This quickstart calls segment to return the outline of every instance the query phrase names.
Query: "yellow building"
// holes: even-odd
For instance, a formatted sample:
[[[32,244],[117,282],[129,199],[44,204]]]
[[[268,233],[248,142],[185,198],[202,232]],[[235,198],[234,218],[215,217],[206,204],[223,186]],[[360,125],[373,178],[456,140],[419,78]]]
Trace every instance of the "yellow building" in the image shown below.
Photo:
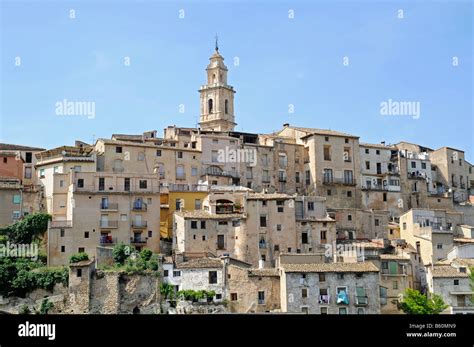
[[[167,191],[164,188],[160,196],[161,207],[160,212],[160,233],[162,238],[171,238],[173,233],[173,213],[180,210],[187,211],[200,210],[204,199],[209,194],[207,186],[202,186],[182,184],[176,185],[171,184]]]

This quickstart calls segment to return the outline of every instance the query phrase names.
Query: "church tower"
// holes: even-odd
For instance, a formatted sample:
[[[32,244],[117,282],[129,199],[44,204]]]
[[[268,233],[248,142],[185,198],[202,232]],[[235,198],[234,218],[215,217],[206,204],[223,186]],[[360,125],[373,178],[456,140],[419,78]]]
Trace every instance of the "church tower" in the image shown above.
[[[233,131],[236,124],[234,121],[234,91],[233,87],[227,84],[227,74],[228,70],[224,63],[224,58],[219,54],[217,37],[216,40],[215,52],[210,58],[210,62],[206,69],[207,73],[207,84],[202,86],[199,90],[200,96],[200,129],[210,131]]]

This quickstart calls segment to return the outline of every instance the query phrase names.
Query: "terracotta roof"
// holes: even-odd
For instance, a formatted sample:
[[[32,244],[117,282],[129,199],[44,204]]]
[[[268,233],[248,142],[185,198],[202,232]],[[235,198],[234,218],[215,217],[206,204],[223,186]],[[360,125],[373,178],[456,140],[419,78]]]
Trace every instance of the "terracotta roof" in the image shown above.
[[[46,149],[42,148],[32,147],[27,146],[19,145],[12,144],[0,143],[0,150],[6,150],[25,151],[43,151]]]
[[[176,268],[181,269],[186,269],[205,268],[221,268],[222,266],[222,262],[220,259],[212,258],[197,258],[178,264],[177,264]]]
[[[448,265],[437,265],[439,266],[434,266],[432,271],[433,277],[434,278],[453,278],[464,277],[468,277],[468,274],[466,273],[459,272],[458,269]]]
[[[474,239],[470,238],[453,238],[454,242],[463,243],[474,243]]]
[[[248,276],[251,277],[279,277],[279,274],[277,269],[276,268],[272,268],[264,269],[266,268],[262,269],[249,269],[248,272]]]
[[[284,271],[287,272],[297,273],[304,272],[350,272],[379,272],[379,270],[373,263],[369,262],[361,262],[357,263],[323,263],[301,264],[286,264],[282,265]]]
[[[317,135],[321,135],[340,136],[345,137],[360,138],[357,136],[337,131],[326,129],[311,128],[303,127],[299,127],[289,126],[289,128],[308,133],[306,136],[309,136],[314,134]]]
[[[206,211],[200,210],[196,210],[192,211],[183,211],[175,212],[175,214],[184,218],[197,219],[211,219],[220,220],[227,219],[244,218],[243,214],[236,213],[222,214],[213,214]]]

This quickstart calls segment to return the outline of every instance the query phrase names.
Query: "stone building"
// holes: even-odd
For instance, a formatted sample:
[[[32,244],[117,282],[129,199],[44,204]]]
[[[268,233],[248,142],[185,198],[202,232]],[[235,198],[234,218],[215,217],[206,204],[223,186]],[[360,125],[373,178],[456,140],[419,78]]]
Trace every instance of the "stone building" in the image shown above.
[[[294,263],[281,264],[280,277],[281,308],[282,312],[295,313],[324,314],[380,314],[380,303],[379,270],[371,261],[363,263],[312,263],[308,264]]]
[[[448,306],[444,313],[455,314],[474,314],[474,306],[471,300],[473,293],[471,286],[471,282],[467,273],[467,267],[462,267],[456,268],[450,265],[435,265],[427,268],[427,275],[428,289],[430,293],[434,293],[440,295]]]

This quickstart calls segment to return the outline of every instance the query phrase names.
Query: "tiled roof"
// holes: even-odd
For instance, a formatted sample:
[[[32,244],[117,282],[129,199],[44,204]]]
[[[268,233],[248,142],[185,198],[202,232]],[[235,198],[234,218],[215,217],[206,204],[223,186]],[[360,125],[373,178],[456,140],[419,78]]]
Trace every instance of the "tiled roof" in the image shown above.
[[[468,277],[467,273],[463,273],[458,271],[458,269],[448,265],[437,265],[439,266],[434,266],[432,271],[433,275],[433,278],[453,278]]]
[[[222,266],[222,262],[220,259],[212,258],[196,258],[198,259],[194,259],[178,264],[177,264],[176,268],[181,269],[186,269],[205,268],[221,268]]]
[[[392,150],[396,150],[397,149],[395,146],[391,145],[376,144],[364,143],[359,143],[360,147],[366,147],[382,149]]]
[[[299,273],[300,272],[365,272],[379,272],[379,270],[373,263],[369,262],[361,262],[357,263],[323,263],[301,264],[286,264],[282,265],[284,271],[287,272]]]
[[[470,238],[453,238],[454,242],[463,243],[474,243],[474,239]]]
[[[42,148],[32,147],[19,145],[9,144],[4,143],[0,143],[0,150],[6,150],[25,151],[43,151],[46,149]]]
[[[270,268],[264,269],[266,268],[262,269],[249,269],[248,272],[248,276],[251,277],[279,277],[279,274],[277,269],[275,268]]]
[[[346,137],[358,138],[360,137],[349,134],[337,131],[326,129],[311,128],[303,127],[298,127],[290,126],[289,128],[308,133],[308,135],[306,136],[314,134],[319,135],[341,136]]]
[[[245,216],[242,214],[237,213],[221,214],[213,214],[206,211],[200,210],[195,210],[193,211],[183,211],[175,212],[175,214],[184,218],[201,219],[213,219],[220,220],[227,219],[242,218]]]

